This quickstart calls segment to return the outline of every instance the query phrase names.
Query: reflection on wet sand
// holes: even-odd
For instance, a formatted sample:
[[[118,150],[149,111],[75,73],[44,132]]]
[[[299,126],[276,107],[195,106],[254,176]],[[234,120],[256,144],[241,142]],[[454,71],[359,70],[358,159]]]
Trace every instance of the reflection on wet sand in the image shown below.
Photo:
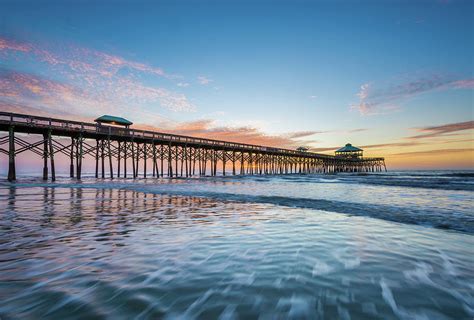
[[[240,317],[245,318],[315,318],[397,318],[466,318],[472,316],[472,256],[473,239],[470,235],[335,213],[267,204],[212,200],[204,197],[168,195],[113,188],[27,187],[9,186],[0,189],[0,318],[112,318],[116,319],[177,317],[196,318]]]

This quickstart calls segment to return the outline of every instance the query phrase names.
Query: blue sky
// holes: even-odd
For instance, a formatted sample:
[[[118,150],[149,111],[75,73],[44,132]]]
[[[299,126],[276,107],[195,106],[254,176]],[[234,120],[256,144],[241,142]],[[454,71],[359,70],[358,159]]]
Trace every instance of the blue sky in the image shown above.
[[[230,138],[241,139],[243,128],[251,128],[257,136],[282,137],[290,140],[269,139],[268,143],[306,144],[321,152],[349,141],[385,155],[406,151],[454,150],[458,156],[464,150],[472,157],[472,124],[454,125],[473,120],[474,5],[472,1],[426,0],[422,1],[169,1],[163,2],[101,1],[33,1],[3,1],[0,5],[0,37],[11,43],[34,46],[34,50],[24,52],[4,46],[0,76],[8,80],[8,88],[19,84],[12,79],[11,72],[37,77],[35,81],[52,81],[78,87],[86,93],[90,88],[81,81],[90,70],[71,68],[70,62],[65,68],[42,57],[45,53],[66,59],[84,61],[93,66],[98,60],[89,61],[89,50],[147,66],[147,70],[128,65],[113,69],[114,81],[127,79],[127,90],[136,85],[163,89],[173,97],[167,101],[134,95],[133,102],[125,96],[122,100],[124,107],[116,111],[139,123],[183,131],[198,123],[202,126],[190,133]],[[21,94],[14,96],[3,91],[3,102],[46,110],[44,97]],[[398,145],[417,132],[442,125],[453,125],[452,130],[405,147],[401,151]],[[94,113],[93,104],[73,111],[87,117]],[[109,90],[111,83],[94,76],[94,80],[101,84],[95,90]],[[165,76],[150,71],[153,67],[164,71]],[[296,139],[292,138],[302,132],[307,132],[306,136]],[[52,108],[60,103],[49,97]],[[171,107],[177,102],[181,108]]]

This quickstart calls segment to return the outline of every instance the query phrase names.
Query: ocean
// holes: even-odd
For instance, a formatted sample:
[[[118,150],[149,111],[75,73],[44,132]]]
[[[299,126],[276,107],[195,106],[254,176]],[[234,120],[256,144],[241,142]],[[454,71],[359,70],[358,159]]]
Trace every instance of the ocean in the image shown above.
[[[54,183],[44,182],[35,177],[22,176],[16,183],[0,182],[0,319],[288,319],[474,319],[474,171],[394,171],[385,173],[361,174],[204,177],[184,179],[97,179],[86,176],[82,181],[61,177]]]

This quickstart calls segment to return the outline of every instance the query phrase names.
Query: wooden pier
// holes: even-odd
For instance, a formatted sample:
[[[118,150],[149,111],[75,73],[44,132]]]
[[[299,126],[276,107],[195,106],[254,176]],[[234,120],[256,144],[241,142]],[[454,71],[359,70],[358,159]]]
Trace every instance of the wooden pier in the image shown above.
[[[81,179],[83,162],[88,157],[95,161],[95,178],[129,177],[138,178],[140,167],[144,178],[150,175],[150,164],[152,177],[183,177],[211,175],[216,176],[219,170],[222,175],[289,174],[331,173],[336,172],[376,172],[386,170],[384,158],[348,158],[302,151],[230,142],[119,127],[97,123],[90,123],[4,112],[0,112],[0,131],[7,134],[0,138],[0,152],[8,156],[8,181],[16,180],[15,158],[28,150],[43,159],[43,179],[55,181],[56,177],[55,155],[64,154],[70,159],[69,168],[70,177]],[[31,135],[31,139],[26,140],[24,134]],[[36,138],[35,142],[29,141]]]

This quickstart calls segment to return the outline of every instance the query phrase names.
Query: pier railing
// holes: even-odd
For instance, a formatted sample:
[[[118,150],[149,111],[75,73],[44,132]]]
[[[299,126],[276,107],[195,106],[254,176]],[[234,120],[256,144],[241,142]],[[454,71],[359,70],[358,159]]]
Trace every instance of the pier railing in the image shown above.
[[[241,143],[180,135],[144,130],[128,128],[122,128],[111,126],[106,126],[96,123],[83,122],[46,117],[20,114],[16,113],[0,112],[0,123],[12,125],[24,125],[38,128],[53,129],[78,133],[85,133],[117,136],[131,138],[136,138],[167,141],[174,143],[187,144],[185,143],[213,147],[221,147],[237,149],[243,149],[258,152],[267,152],[302,156],[306,157],[331,158],[334,156],[310,152],[303,152],[295,150]]]

